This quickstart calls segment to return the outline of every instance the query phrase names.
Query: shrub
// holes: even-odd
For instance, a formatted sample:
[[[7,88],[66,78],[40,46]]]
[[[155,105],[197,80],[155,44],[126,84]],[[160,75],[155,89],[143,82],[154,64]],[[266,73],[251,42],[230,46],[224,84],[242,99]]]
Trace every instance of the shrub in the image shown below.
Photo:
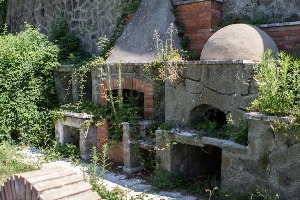
[[[15,35],[9,34],[0,35],[0,94],[0,140],[10,140],[15,139],[22,142],[37,145],[46,144],[50,136],[48,134],[52,124],[52,120],[48,110],[54,107],[56,103],[55,83],[54,82],[53,71],[58,65],[57,59],[58,57],[58,48],[46,40],[46,37],[30,26],[26,24],[26,30]]]
[[[295,59],[283,52],[278,53],[278,62],[272,56],[272,51],[267,51],[263,56],[262,62],[259,65],[258,70],[255,77],[259,84],[258,98],[252,103],[251,109],[265,114],[282,116],[291,115],[300,116],[300,78],[300,60]]]

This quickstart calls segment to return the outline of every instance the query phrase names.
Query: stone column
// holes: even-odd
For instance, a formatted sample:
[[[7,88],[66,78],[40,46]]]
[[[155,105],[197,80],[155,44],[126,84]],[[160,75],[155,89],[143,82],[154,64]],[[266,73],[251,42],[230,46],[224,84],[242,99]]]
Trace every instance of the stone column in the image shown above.
[[[79,147],[80,145],[80,150],[81,158],[84,160],[88,160],[92,158],[92,147],[97,145],[97,138],[96,140],[97,132],[97,128],[94,126],[90,126],[88,127],[80,128],[80,142]]]
[[[172,142],[174,140],[171,135],[161,130],[157,130],[156,133],[156,157],[158,158],[158,162],[157,167],[168,171],[171,172],[172,166],[172,146],[171,148]]]
[[[134,173],[143,169],[143,166],[141,166],[140,162],[139,162],[134,150],[134,144],[131,142],[130,137],[130,126],[128,122],[124,122],[122,123],[123,129],[123,136],[124,154],[124,166],[123,171],[126,173],[130,173],[128,174]]]

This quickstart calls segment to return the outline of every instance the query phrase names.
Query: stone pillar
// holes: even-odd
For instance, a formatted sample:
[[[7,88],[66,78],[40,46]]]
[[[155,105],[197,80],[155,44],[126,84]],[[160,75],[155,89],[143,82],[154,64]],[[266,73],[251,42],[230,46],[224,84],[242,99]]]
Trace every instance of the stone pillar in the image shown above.
[[[123,171],[126,173],[130,173],[128,174],[134,173],[138,171],[141,171],[143,168],[138,160],[137,156],[134,154],[136,153],[134,150],[134,143],[133,145],[130,139],[130,126],[128,122],[124,122],[122,123],[123,129],[123,136],[124,154],[124,164]]]
[[[77,75],[73,73],[72,76],[72,95],[73,101],[77,101],[79,98],[78,83],[78,79]]]
[[[172,172],[172,146],[171,148],[172,142],[174,140],[171,135],[161,130],[157,130],[156,133],[156,157],[158,160],[157,168],[161,168],[170,172]]]
[[[100,101],[100,85],[101,79],[102,73],[101,75],[101,70],[99,68],[101,67],[96,67],[91,70],[92,86],[92,101],[95,103],[99,103]]]
[[[92,147],[97,145],[96,134],[97,136],[97,128],[94,126],[88,126],[90,127],[82,128],[80,130],[80,144],[79,142],[81,158],[84,160],[88,160],[92,158]]]

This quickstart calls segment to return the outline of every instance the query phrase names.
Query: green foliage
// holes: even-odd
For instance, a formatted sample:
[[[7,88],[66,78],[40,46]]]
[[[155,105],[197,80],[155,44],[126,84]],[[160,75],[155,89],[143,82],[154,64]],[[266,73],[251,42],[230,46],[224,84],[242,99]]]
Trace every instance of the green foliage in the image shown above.
[[[235,123],[230,114],[226,116],[226,119],[227,123],[222,127],[218,128],[217,122],[209,120],[206,116],[204,120],[205,121],[197,122],[199,123],[194,123],[190,122],[191,126],[197,130],[202,132],[203,136],[205,136],[217,138],[227,140],[232,140],[238,143],[243,145],[247,145],[248,143],[248,124],[246,120],[239,119],[238,123],[236,125]]]
[[[222,28],[229,25],[239,23],[249,24],[254,25],[259,25],[267,23],[269,20],[269,18],[265,16],[262,17],[254,19],[244,18],[232,18],[223,20],[222,22],[212,28],[212,31],[217,31]]]
[[[155,29],[154,37],[156,54],[157,60],[164,61],[178,61],[183,60],[178,52],[178,51],[174,45],[174,41],[173,38],[175,33],[177,33],[177,31],[174,26],[175,25],[171,23],[167,31],[168,37],[168,38],[163,41],[160,37],[158,32]]]
[[[280,122],[282,121],[277,120],[271,123],[271,127],[274,132],[277,132],[283,134],[287,137],[293,139],[298,142],[300,142],[300,124],[299,119],[295,121],[290,123],[284,122]]]
[[[108,86],[108,108],[107,106],[108,111],[106,117],[108,123],[109,129],[109,138],[114,140],[121,141],[122,139],[122,131],[121,122],[129,122],[131,125],[136,126],[138,121],[142,119],[143,108],[139,106],[139,96],[134,97],[132,94],[133,90],[127,97],[127,103],[123,97],[122,82],[122,74],[121,65],[118,65],[118,86],[117,93],[114,97],[113,92],[110,83]],[[108,77],[108,82],[111,82],[110,74]],[[110,66],[108,66],[108,75],[110,72]]]
[[[198,196],[201,200],[204,196],[209,197],[210,200],[213,197],[217,197],[219,194],[218,188],[213,186],[209,180],[205,180],[200,178],[189,178],[181,175],[177,175],[171,174],[167,170],[157,169],[154,174],[146,180],[158,190],[173,190],[180,189],[185,191],[192,195]]]
[[[102,148],[100,153],[101,157],[101,159],[99,158],[98,153],[95,147],[93,147],[92,154],[92,158],[91,163],[88,167],[89,175],[90,173],[89,181],[92,186],[93,190],[94,191],[98,193],[100,197],[104,199],[117,200],[123,199],[123,198],[126,193],[127,192],[117,187],[110,191],[110,190],[106,189],[104,181],[105,175],[107,171],[108,163],[108,154],[107,144],[104,144]],[[101,175],[99,176],[97,172],[97,168],[99,163],[101,164]]]
[[[22,159],[21,155],[17,154],[17,148],[7,142],[4,142],[0,143],[0,185],[9,177],[14,174],[19,173],[30,171],[38,169],[38,167],[32,163],[28,164],[20,162],[18,159]]]
[[[246,120],[239,119],[238,125],[236,127],[234,120],[233,120],[231,115],[230,114],[226,116],[227,123],[224,128],[226,133],[230,139],[231,139],[240,144],[244,145],[248,145],[248,124]]]
[[[46,40],[46,37],[30,26],[26,24],[26,30],[15,35],[9,34],[0,35],[0,94],[0,141],[13,139],[34,145],[46,145],[51,138],[51,134],[53,126],[51,116],[48,111],[56,105],[56,96],[54,79],[53,75],[53,71],[58,65],[57,59],[58,57],[58,48],[54,45]]]
[[[3,27],[4,29],[4,25],[6,21],[7,9],[7,0],[0,0],[0,32],[1,34]]]
[[[80,62],[85,59],[84,58],[84,53],[82,49],[80,40],[77,36],[76,34],[70,32],[69,24],[65,15],[61,14],[55,19],[52,22],[49,34],[49,40],[51,41],[58,46],[60,50],[59,53],[59,59],[60,63],[67,64],[72,64]]]
[[[300,73],[300,61],[292,58],[284,52],[280,52],[278,55],[278,62],[272,56],[272,51],[267,51],[263,56],[262,62],[259,65],[258,70],[255,76],[259,84],[258,98],[254,100],[250,109],[269,115],[285,116],[292,115],[296,116],[300,116]]]
[[[52,145],[50,147],[50,145],[45,149],[43,149],[44,154],[45,152],[46,158],[45,156],[45,161],[53,161],[60,160],[64,158],[68,158],[71,159],[74,164],[75,164],[79,163],[80,157],[80,152],[79,148],[72,144],[67,144],[69,143],[63,144],[62,144],[52,141]]]

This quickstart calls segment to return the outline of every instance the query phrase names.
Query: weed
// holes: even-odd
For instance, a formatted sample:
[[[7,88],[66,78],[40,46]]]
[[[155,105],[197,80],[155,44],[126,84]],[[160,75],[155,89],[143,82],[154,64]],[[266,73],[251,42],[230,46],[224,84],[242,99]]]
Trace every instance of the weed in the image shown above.
[[[254,100],[250,109],[266,114],[270,115],[285,116],[292,115],[296,116],[300,116],[300,92],[299,94],[300,86],[300,78],[299,80],[300,72],[300,61],[292,58],[284,52],[280,52],[278,55],[278,61],[275,61],[271,51],[267,51],[263,56],[262,62],[259,65],[258,70],[255,76],[259,84],[258,98]]]
[[[22,159],[22,155],[16,153],[17,151],[17,147],[8,143],[9,142],[4,142],[0,143],[0,185],[9,177],[14,174],[19,173],[30,171],[39,169],[35,163],[23,163],[18,160]]]
[[[42,150],[45,154],[45,161],[53,161],[60,160],[64,158],[69,158],[75,164],[79,164],[80,158],[80,151],[78,147],[74,145],[70,144],[61,144],[57,142],[53,142],[52,146],[47,147],[47,148]]]

